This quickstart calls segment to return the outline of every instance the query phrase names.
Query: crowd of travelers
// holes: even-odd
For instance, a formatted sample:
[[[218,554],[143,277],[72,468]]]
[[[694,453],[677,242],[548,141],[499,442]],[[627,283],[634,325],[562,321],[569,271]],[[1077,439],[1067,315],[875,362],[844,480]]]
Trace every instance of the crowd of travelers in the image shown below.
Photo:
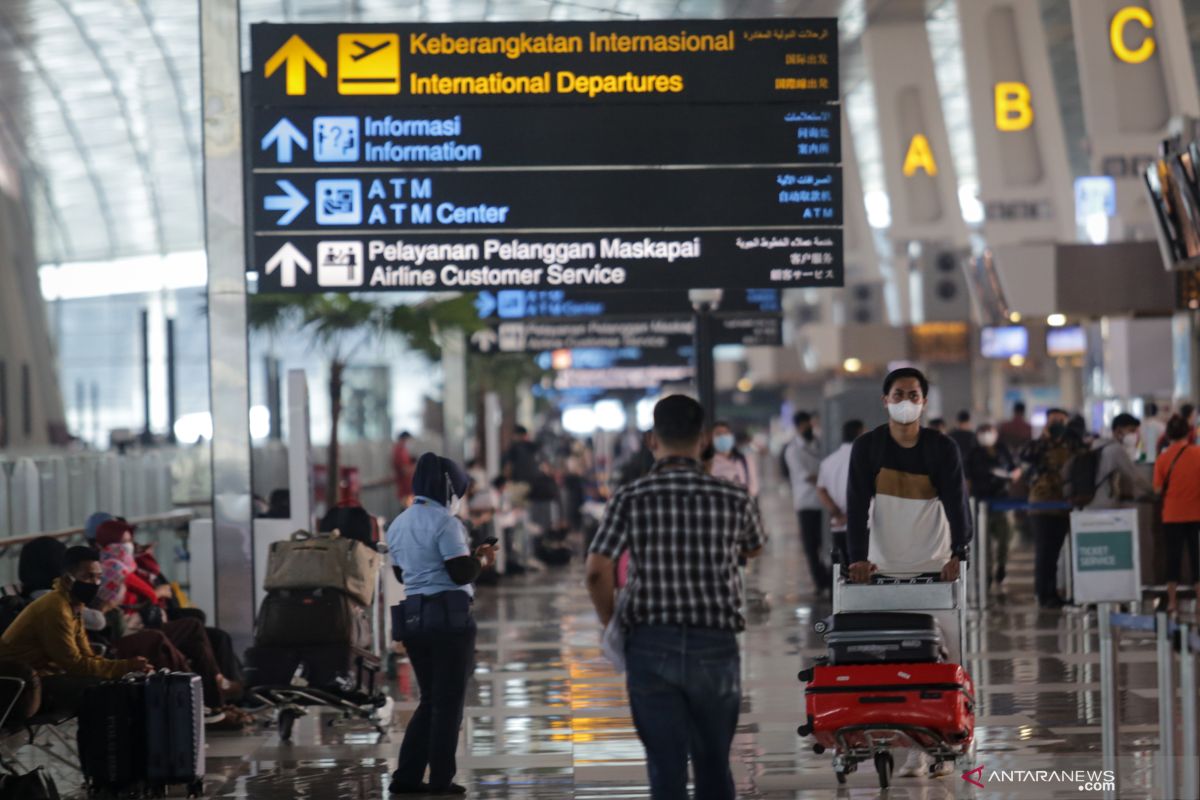
[[[587,587],[605,631],[606,645],[626,671],[634,722],[646,751],[653,795],[677,797],[691,770],[718,797],[734,797],[728,757],[740,706],[738,631],[745,629],[745,567],[768,544],[760,510],[762,448],[727,420],[709,421],[697,402],[677,394],[656,404],[653,430],[604,443],[515,426],[495,476],[477,460],[461,465],[432,453],[413,454],[409,434],[398,436],[393,453],[396,492],[405,509],[385,530],[362,539],[370,549],[385,541],[394,578],[405,586],[396,632],[420,689],[420,704],[407,726],[390,792],[460,794],[454,759],[477,634],[471,609],[475,586],[566,563],[585,546]],[[887,375],[881,396],[887,422],[873,429],[857,418],[842,422],[837,441],[824,442],[819,414],[801,410],[793,416],[794,435],[781,449],[777,465],[789,487],[814,596],[828,596],[836,578],[865,583],[878,573],[932,573],[952,582],[969,555],[976,516],[969,499],[986,508],[991,584],[1003,588],[1015,530],[1035,544],[1035,598],[1044,609],[1062,607],[1056,572],[1072,509],[1115,509],[1137,501],[1155,500],[1166,555],[1169,613],[1178,612],[1178,585],[1185,573],[1200,592],[1200,460],[1194,407],[1182,404],[1174,414],[1147,403],[1144,422],[1125,412],[1114,416],[1107,435],[1092,434],[1082,416],[1050,407],[1038,432],[1018,402],[1008,420],[977,423],[963,410],[948,430],[923,421],[931,387],[921,371],[905,367]],[[138,540],[137,528],[119,517],[99,512],[88,519],[84,546],[42,536],[19,553],[19,584],[0,590],[0,673],[38,674],[44,712],[76,712],[87,688],[131,673],[188,672],[199,676],[209,729],[242,729],[255,719],[247,709],[246,672],[229,635],[212,624],[160,567],[153,544]],[[927,766],[915,749],[900,774],[917,774]],[[362,508],[347,500],[329,511],[343,516]]]

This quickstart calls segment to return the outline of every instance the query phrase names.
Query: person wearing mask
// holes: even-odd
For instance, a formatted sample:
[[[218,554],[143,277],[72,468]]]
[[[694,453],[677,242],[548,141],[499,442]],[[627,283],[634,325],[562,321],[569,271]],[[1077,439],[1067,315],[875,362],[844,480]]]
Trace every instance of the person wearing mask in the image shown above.
[[[784,448],[783,461],[792,490],[793,506],[798,516],[803,547],[807,558],[814,594],[830,591],[832,583],[831,575],[822,558],[823,522],[822,504],[817,489],[821,457],[820,445],[817,441],[811,414],[800,410],[793,417],[796,435]]]
[[[1097,473],[1097,484],[1093,500],[1086,506],[1090,510],[1100,510],[1121,507],[1140,497],[1149,496],[1153,491],[1152,484],[1135,466],[1139,443],[1140,420],[1127,413],[1120,413],[1113,419],[1111,438],[1097,438],[1090,446],[1099,453]]]
[[[1012,417],[998,427],[999,441],[1013,454],[1019,453],[1033,440],[1033,429],[1026,417],[1026,404],[1019,401],[1014,404]]]
[[[1200,447],[1189,443],[1189,434],[1194,430],[1182,416],[1174,416],[1168,421],[1165,432],[1170,444],[1155,463],[1154,480],[1155,491],[1162,497],[1162,521],[1167,553],[1168,613],[1177,614],[1177,588],[1182,576],[1184,550],[1187,550],[1191,578],[1195,585],[1197,605],[1200,609]]]
[[[846,525],[847,489],[851,453],[853,442],[865,431],[865,424],[860,420],[850,420],[843,425],[841,447],[821,461],[816,485],[820,501],[830,515],[830,525],[832,541],[832,548],[838,562],[844,566],[849,563],[846,550]]]
[[[42,711],[76,711],[86,689],[103,681],[118,678],[130,672],[147,672],[152,669],[145,658],[108,660],[96,655],[88,639],[81,617],[81,611],[95,600],[99,591],[102,572],[98,554],[91,547],[77,546],[68,549],[64,555],[63,572],[54,582],[50,591],[31,603],[0,637],[0,661],[13,661],[26,664],[41,674],[43,697]]]
[[[976,433],[972,425],[970,412],[962,409],[957,416],[957,424],[955,429],[948,434],[958,447],[964,464],[967,462],[968,457],[977,444]]]
[[[714,452],[710,472],[713,476],[727,480],[746,489],[752,498],[757,498],[759,491],[757,469],[754,464],[736,444],[736,439],[729,422],[719,421],[714,424],[712,431],[712,441]]]
[[[1160,409],[1156,403],[1148,401],[1145,405],[1145,414],[1141,432],[1141,438],[1138,456],[1135,460],[1141,463],[1154,464],[1159,453],[1158,444],[1164,437],[1166,424],[1164,420],[1160,418]]]
[[[1042,609],[1059,609],[1064,603],[1057,590],[1058,560],[1070,527],[1067,487],[1067,470],[1072,459],[1086,450],[1087,446],[1077,433],[1068,429],[1069,414],[1064,410],[1053,408],[1047,411],[1047,423],[1040,438],[1027,445],[1020,455],[1022,470],[1029,478],[1029,501],[1032,506],[1029,517],[1035,540],[1035,595]]]
[[[465,795],[466,789],[452,781],[457,771],[456,754],[468,681],[472,671],[477,627],[469,609],[474,596],[473,581],[495,561],[495,550],[487,544],[470,551],[466,529],[456,515],[469,486],[469,477],[458,463],[430,452],[419,457],[414,472],[414,503],[394,520],[385,534],[394,572],[405,588],[405,607],[416,597],[424,611],[417,613],[418,630],[406,633],[402,640],[420,688],[420,702],[407,726],[389,789],[392,794]],[[450,625],[450,618],[461,619],[463,625]]]
[[[406,430],[399,434],[393,447],[392,458],[393,475],[397,497],[401,502],[402,507],[406,507],[411,500],[413,491],[413,479],[414,459],[409,449],[412,435]]]
[[[979,504],[990,504],[1008,497],[1010,482],[1019,479],[1020,471],[1016,466],[1015,459],[1005,444],[1000,441],[997,429],[989,424],[982,424],[977,431],[978,446],[974,448],[966,458],[966,474],[973,496]],[[987,520],[987,536],[992,573],[988,581],[1001,586],[1006,576],[1006,567],[1012,531],[1007,511],[989,509]]]
[[[958,448],[950,438],[920,425],[928,396],[930,383],[921,371],[907,366],[893,371],[884,379],[882,401],[890,421],[857,439],[852,447],[847,495],[847,540],[850,581],[867,584],[873,573],[939,573],[941,581],[957,581],[961,562],[967,559],[971,529],[962,461]],[[958,627],[955,614],[937,614],[952,663],[960,663]],[[923,751],[913,747],[897,776],[906,777],[926,774],[929,762]],[[934,777],[950,774],[953,764],[943,763]]]
[[[1189,403],[1185,403],[1180,406],[1178,417],[1179,415],[1189,427],[1188,444],[1197,444],[1196,419],[1196,405]],[[1165,432],[1160,436],[1157,447],[1160,454],[1170,444],[1169,440]]]
[[[630,552],[631,577],[625,593],[619,621],[625,629],[626,680],[634,724],[645,750],[651,796],[657,800],[687,798],[689,755],[699,796],[708,800],[733,800],[736,794],[729,760],[741,705],[740,656],[736,633],[745,629],[739,557],[756,557],[766,541],[758,508],[745,489],[703,473],[699,459],[704,446],[704,408],[692,398],[674,394],[658,402],[654,408],[655,466],[649,475],[618,490],[611,499],[588,556],[586,585],[602,626],[607,627],[615,614],[615,564],[624,552]]]

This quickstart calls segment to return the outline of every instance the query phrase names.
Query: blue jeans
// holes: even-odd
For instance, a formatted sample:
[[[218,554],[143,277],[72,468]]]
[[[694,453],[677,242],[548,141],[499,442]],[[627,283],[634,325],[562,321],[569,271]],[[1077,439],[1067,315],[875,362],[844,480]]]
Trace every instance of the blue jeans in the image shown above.
[[[653,800],[687,800],[688,759],[691,755],[697,800],[735,800],[735,791],[730,765],[730,751],[738,720],[741,699],[740,654],[734,632],[702,628],[670,626],[636,626],[630,631],[626,641],[627,685],[634,723],[646,751],[649,782]]]

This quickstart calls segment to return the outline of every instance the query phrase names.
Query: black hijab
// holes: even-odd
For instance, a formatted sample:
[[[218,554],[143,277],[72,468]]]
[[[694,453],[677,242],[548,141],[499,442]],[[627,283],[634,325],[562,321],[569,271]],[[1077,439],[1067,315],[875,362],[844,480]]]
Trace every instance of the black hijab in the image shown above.
[[[451,493],[457,497],[465,496],[470,480],[465,470],[455,462],[428,451],[417,460],[413,477],[413,491],[414,495],[428,498],[445,506],[449,505]]]

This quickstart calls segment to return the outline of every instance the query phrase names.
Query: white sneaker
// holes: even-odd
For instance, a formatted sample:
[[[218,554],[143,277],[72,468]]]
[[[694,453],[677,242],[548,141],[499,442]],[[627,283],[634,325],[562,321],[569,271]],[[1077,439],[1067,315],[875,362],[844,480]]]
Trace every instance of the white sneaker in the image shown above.
[[[896,777],[903,778],[923,777],[927,773],[929,766],[929,762],[924,752],[915,748],[909,750],[907,758],[904,764],[895,773]]]
[[[930,777],[935,778],[941,778],[946,777],[954,773],[955,769],[955,764],[951,761],[944,761],[939,764],[937,768],[930,773]]]

